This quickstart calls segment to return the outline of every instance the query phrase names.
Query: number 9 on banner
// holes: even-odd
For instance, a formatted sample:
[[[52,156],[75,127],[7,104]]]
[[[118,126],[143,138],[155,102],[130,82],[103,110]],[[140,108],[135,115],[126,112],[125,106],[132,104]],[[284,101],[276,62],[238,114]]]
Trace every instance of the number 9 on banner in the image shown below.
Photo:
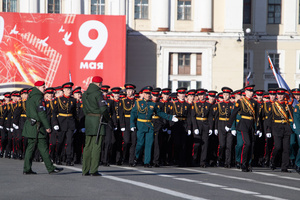
[[[78,35],[80,41],[83,46],[91,48],[85,57],[84,60],[96,60],[96,59],[102,50],[105,46],[107,42],[108,36],[108,32],[106,27],[102,22],[94,20],[90,20],[85,22],[80,26]],[[94,39],[90,38],[89,33],[92,30],[96,30],[98,34],[97,38]]]

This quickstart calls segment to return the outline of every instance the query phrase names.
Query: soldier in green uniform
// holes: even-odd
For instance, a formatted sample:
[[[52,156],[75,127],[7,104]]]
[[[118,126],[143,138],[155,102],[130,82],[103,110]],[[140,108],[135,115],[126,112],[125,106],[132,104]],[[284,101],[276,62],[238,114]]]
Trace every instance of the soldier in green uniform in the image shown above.
[[[24,128],[22,134],[23,136],[28,138],[28,144],[26,150],[24,161],[24,165],[23,174],[36,174],[36,172],[32,171],[32,158],[36,145],[39,150],[46,167],[49,173],[50,174],[59,172],[63,170],[63,168],[58,168],[54,167],[51,161],[49,156],[49,152],[46,139],[46,134],[51,132],[50,125],[46,117],[45,106],[43,99],[43,94],[45,90],[45,81],[37,81],[32,91],[29,95],[28,99],[26,102],[26,111],[27,119],[24,125]]]
[[[135,131],[137,128],[137,143],[134,164],[133,166],[136,166],[137,160],[142,152],[142,148],[145,147],[144,167],[151,167],[150,163],[151,157],[151,153],[153,142],[153,131],[154,129],[152,123],[152,116],[154,112],[159,116],[165,119],[176,122],[179,120],[176,117],[165,113],[159,109],[155,103],[150,101],[150,94],[152,90],[152,86],[147,86],[142,89],[143,95],[143,99],[139,99],[135,102],[134,106],[131,111],[130,123],[131,131]]]
[[[96,76],[92,78],[92,82],[89,86],[87,90],[83,95],[82,101],[83,103],[83,110],[86,116],[85,121],[86,133],[85,146],[83,152],[83,158],[82,175],[87,176],[85,175],[100,176],[102,175],[98,173],[98,168],[100,159],[101,147],[102,139],[105,134],[106,127],[99,124],[102,123],[101,118],[108,122],[109,118],[107,104],[103,97],[102,93],[100,89],[103,80],[100,76]],[[99,138],[99,141],[96,140]]]

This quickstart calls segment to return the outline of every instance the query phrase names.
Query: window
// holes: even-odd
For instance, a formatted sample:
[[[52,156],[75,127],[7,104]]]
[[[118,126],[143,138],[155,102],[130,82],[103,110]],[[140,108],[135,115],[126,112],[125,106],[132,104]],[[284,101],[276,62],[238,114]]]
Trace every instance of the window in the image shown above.
[[[91,14],[104,15],[105,13],[105,0],[91,0]]]
[[[197,58],[196,63],[196,75],[202,75],[202,54],[196,54],[196,60]]]
[[[280,54],[274,53],[270,53],[269,55],[273,64],[273,65],[278,72],[279,72],[280,68],[279,62],[280,64],[280,60],[279,57],[280,59]],[[270,67],[270,63],[269,65],[269,68],[267,69],[272,69]]]
[[[60,13],[60,11],[61,5],[60,0],[48,0],[48,13]]]
[[[279,87],[277,83],[268,83],[268,89],[272,89],[277,88]]]
[[[189,89],[190,91],[190,83],[191,85],[190,81],[178,81],[178,88],[182,87],[186,87],[188,91]]]
[[[3,12],[17,12],[17,0],[3,0]]]
[[[251,24],[251,0],[244,0],[244,5],[243,20],[243,24]]]
[[[280,24],[281,22],[281,0],[269,0],[268,3],[268,24]]]
[[[196,83],[196,87],[197,89],[202,88],[202,82],[201,81],[197,81]]]
[[[148,19],[148,0],[135,0],[135,19]]]
[[[191,0],[178,0],[177,18],[179,20],[191,20]]]
[[[178,74],[190,74],[190,55],[192,54],[186,53],[179,53],[178,56]]]

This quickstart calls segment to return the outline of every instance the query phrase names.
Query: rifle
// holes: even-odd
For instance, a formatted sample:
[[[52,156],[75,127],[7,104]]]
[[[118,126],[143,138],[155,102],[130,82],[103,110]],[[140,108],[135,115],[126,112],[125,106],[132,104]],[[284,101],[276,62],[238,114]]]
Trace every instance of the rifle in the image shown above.
[[[98,144],[100,136],[101,126],[104,125],[108,125],[108,123],[103,122],[103,115],[101,115],[99,120],[99,124],[97,134],[96,140],[95,144]]]

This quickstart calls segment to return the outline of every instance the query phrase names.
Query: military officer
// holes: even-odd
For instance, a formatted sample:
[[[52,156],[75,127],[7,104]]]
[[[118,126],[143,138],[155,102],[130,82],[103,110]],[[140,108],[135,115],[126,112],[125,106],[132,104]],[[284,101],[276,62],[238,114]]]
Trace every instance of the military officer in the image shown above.
[[[86,132],[85,133],[86,137],[85,142],[85,146],[83,152],[83,156],[82,175],[87,176],[85,175],[100,176],[102,175],[98,172],[98,168],[100,159],[101,147],[101,142],[102,138],[105,134],[105,125],[101,125],[109,120],[109,116],[107,108],[107,104],[103,97],[102,93],[99,89],[101,86],[103,80],[100,76],[96,76],[92,78],[92,82],[89,86],[87,90],[83,95],[82,99],[83,105],[83,110],[86,116],[85,121]]]
[[[153,126],[151,122],[153,112],[156,112],[157,115],[168,120],[171,120],[175,122],[179,120],[175,116],[169,115],[157,108],[156,104],[150,101],[150,95],[153,88],[151,86],[147,86],[142,89],[143,95],[143,99],[139,99],[135,102],[134,106],[131,111],[130,123],[131,131],[137,130],[137,144],[135,153],[136,157],[134,161],[134,167],[137,163],[137,160],[139,157],[143,148],[145,147],[144,152],[144,167],[151,167],[150,163],[151,159],[151,154],[153,142]]]
[[[11,156],[10,152],[8,150],[8,133],[9,129],[7,126],[7,118],[8,112],[10,108],[9,104],[11,99],[11,93],[9,92],[7,92],[3,94],[4,96],[4,101],[2,104],[2,109],[1,114],[2,118],[0,120],[1,141],[2,150],[0,156],[3,157],[4,155],[4,150],[5,152],[5,158],[10,158]]]
[[[24,161],[24,165],[23,174],[37,174],[32,169],[32,161],[33,153],[36,146],[39,150],[48,172],[50,174],[59,172],[63,170],[63,168],[58,168],[54,167],[50,159],[49,154],[46,138],[46,134],[51,132],[50,125],[46,117],[45,106],[43,99],[43,94],[45,90],[45,81],[37,81],[32,91],[29,95],[28,99],[26,102],[26,106],[27,110],[26,111],[27,119],[24,125],[24,128],[22,134],[23,136],[28,138],[28,144],[26,150]]]

